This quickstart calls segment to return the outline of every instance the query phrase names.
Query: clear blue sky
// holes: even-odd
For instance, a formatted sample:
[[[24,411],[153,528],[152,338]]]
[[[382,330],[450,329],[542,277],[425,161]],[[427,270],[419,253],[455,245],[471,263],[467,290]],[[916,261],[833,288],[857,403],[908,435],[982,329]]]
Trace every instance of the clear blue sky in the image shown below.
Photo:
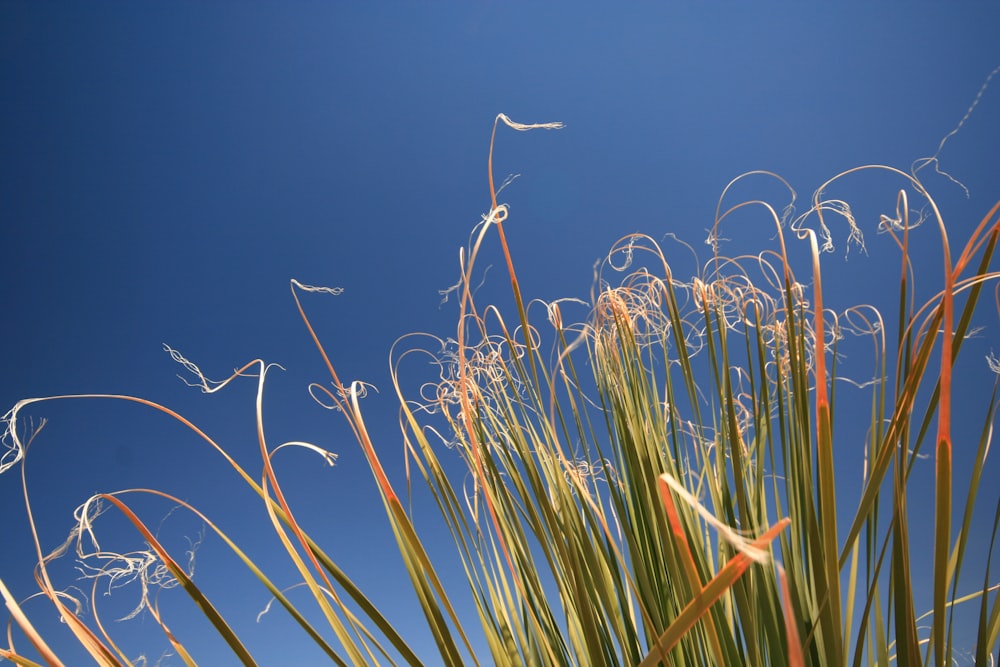
[[[563,121],[566,130],[498,136],[496,174],[522,173],[502,197],[512,206],[508,232],[524,289],[529,298],[588,297],[593,263],[622,235],[639,230],[657,238],[671,232],[700,248],[723,186],[743,171],[766,168],[787,177],[804,202],[827,177],[859,164],[882,163],[906,169],[956,125],[999,58],[1000,5],[994,2],[838,3],[638,3],[624,9],[577,3],[412,3],[407,6],[328,3],[42,3],[0,2],[0,222],[3,232],[0,398],[5,410],[20,398],[69,393],[131,393],[175,407],[220,440],[249,469],[257,471],[252,381],[210,397],[185,387],[161,345],[168,342],[217,378],[257,356],[288,369],[272,375],[265,403],[272,441],[309,440],[341,454],[332,470],[304,452],[287,452],[278,466],[306,523],[377,600],[408,614],[413,605],[365,464],[341,421],[311,403],[305,387],[325,372],[293,307],[288,279],[345,288],[343,296],[305,300],[343,378],[371,381],[384,392],[368,399],[368,419],[397,480],[401,450],[388,371],[388,347],[408,331],[454,332],[454,303],[439,306],[439,291],[456,282],[458,249],[489,204],[485,161],[491,124],[500,111],[521,122]],[[204,507],[269,563],[279,548],[258,529],[264,514],[218,458],[167,418],[132,405],[92,402],[42,404],[30,414],[51,420],[29,458],[28,478],[46,548],[57,545],[71,526],[71,509],[93,492],[135,486],[159,486]],[[927,178],[959,240],[1000,196],[1000,80],[941,154],[942,165],[969,187],[970,197],[942,177]],[[829,254],[833,306],[871,300],[874,285],[893,289],[898,254],[874,229],[879,214],[892,208],[898,181],[860,177],[844,186],[869,239],[869,256]],[[199,551],[198,572],[263,663],[273,665],[290,640],[278,613],[252,625],[268,596],[229,560],[218,540],[208,539]],[[31,548],[16,473],[0,478],[4,541],[0,574],[20,598],[33,592]],[[195,632],[190,640],[203,664],[233,664],[229,656]],[[977,360],[1000,344],[994,320],[965,353]],[[508,304],[504,273],[491,271],[484,294]],[[969,402],[990,386],[988,375],[962,380]],[[734,232],[735,243],[769,244],[771,231]],[[190,535],[198,524],[176,517],[163,530]],[[156,637],[149,618],[131,622],[135,637]],[[941,271],[930,228],[926,272]],[[122,530],[117,548],[139,548],[142,542]],[[40,626],[62,632],[35,601]],[[291,569],[276,564],[276,580],[292,583]],[[65,633],[53,643],[73,657]],[[150,521],[166,509],[149,503]]]

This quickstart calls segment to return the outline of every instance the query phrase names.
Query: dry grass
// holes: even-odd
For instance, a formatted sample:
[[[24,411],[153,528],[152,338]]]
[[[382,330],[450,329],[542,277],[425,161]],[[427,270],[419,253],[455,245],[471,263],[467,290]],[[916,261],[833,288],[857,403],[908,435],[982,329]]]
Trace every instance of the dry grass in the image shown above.
[[[219,452],[261,501],[263,515],[320,614],[305,613],[209,518],[178,498],[168,497],[204,522],[302,627],[301,641],[316,643],[335,664],[367,664],[630,665],[766,664],[771,665],[950,664],[956,659],[954,604],[979,605],[975,664],[993,664],[1000,632],[1000,604],[989,568],[996,527],[987,554],[968,554],[975,507],[998,502],[996,487],[982,484],[997,405],[995,390],[984,413],[968,414],[972,404],[953,403],[953,367],[984,303],[983,290],[998,283],[993,261],[1000,228],[1000,203],[992,208],[954,254],[944,221],[918,175],[935,157],[908,172],[874,165],[845,172],[819,188],[807,211],[796,217],[762,200],[730,204],[724,191],[710,238],[716,241],[737,212],[761,211],[773,230],[778,250],[729,259],[716,252],[695,278],[679,278],[657,240],[637,234],[618,241],[602,267],[585,317],[564,319],[579,303],[525,301],[505,235],[506,207],[496,199],[490,142],[491,206],[462,254],[456,332],[424,346],[437,380],[413,392],[400,367],[418,350],[407,337],[392,352],[409,475],[400,483],[389,478],[368,432],[360,402],[366,385],[342,382],[303,306],[301,293],[337,290],[292,283],[292,294],[333,383],[311,387],[315,398],[338,409],[365,456],[438,654],[419,658],[390,617],[379,610],[298,523],[271,463],[276,450],[287,445],[310,448],[332,464],[335,455],[305,442],[270,447],[263,436],[261,399],[268,366],[257,359],[218,384],[173,349],[166,348],[209,393],[240,377],[256,378],[261,475],[258,481],[193,424],[162,405],[129,396],[65,396],[21,401],[8,412],[3,471],[23,464],[27,447],[21,412],[38,402],[97,398],[138,402],[181,422]],[[131,577],[142,585],[142,604],[185,664],[196,664],[160,613],[151,590],[168,585],[184,589],[243,664],[257,664],[232,627],[128,503],[135,494],[167,494],[145,489],[98,494],[80,509],[74,539],[49,556],[36,538],[39,585],[81,645],[102,665],[133,665],[95,614],[88,625],[49,576],[49,563],[72,547],[102,578]],[[886,170],[901,179],[897,210],[880,223],[899,248],[898,310],[894,320],[862,305],[837,312],[824,307],[821,253],[832,245],[834,220],[845,223],[849,240],[865,241],[847,203],[822,197],[838,178],[865,169]],[[430,491],[454,542],[465,576],[442,576],[424,541],[408,510],[405,490],[420,482]],[[912,198],[921,200],[941,239],[940,291],[926,303],[915,302],[910,254]],[[871,398],[866,418],[837,411],[838,346],[846,330],[872,341],[871,377],[858,390]],[[473,300],[478,256],[494,237],[504,254],[517,310],[513,317]],[[909,478],[921,449],[934,450],[934,544],[916,544],[910,539],[912,489]],[[865,480],[857,498],[838,485],[836,428],[866,420]],[[2,585],[13,623],[34,649],[15,648],[13,628],[0,655],[20,665],[63,664]],[[102,511],[125,515],[149,546],[138,554],[103,553],[93,526]],[[954,479],[951,431],[958,418],[980,430],[971,478]],[[918,618],[914,593],[914,552],[933,550],[932,609]],[[495,122],[517,130],[556,129],[558,124],[521,125],[500,114]],[[791,253],[811,258],[809,276],[795,276]],[[476,616],[459,614],[456,599],[470,595]],[[463,475],[448,474],[456,456],[464,465]]]

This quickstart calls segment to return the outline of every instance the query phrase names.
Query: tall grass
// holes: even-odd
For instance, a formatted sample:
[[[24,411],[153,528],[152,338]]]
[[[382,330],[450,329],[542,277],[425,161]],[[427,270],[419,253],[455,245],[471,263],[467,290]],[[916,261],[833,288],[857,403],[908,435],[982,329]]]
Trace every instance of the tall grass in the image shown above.
[[[158,623],[176,655],[190,666],[197,660],[159,611],[156,586],[180,586],[244,665],[257,664],[239,634],[134,509],[136,493],[161,495],[196,515],[255,577],[334,664],[661,665],[940,665],[957,661],[955,606],[978,607],[974,661],[993,665],[1000,635],[1000,601],[990,565],[1000,509],[996,486],[982,483],[997,405],[996,388],[980,414],[968,414],[974,403],[955,405],[953,368],[982,307],[994,308],[998,273],[992,268],[1000,226],[1000,202],[988,211],[954,256],[944,220],[917,173],[871,165],[844,173],[884,170],[899,178],[898,209],[879,223],[899,248],[898,310],[889,317],[864,305],[837,312],[825,307],[820,256],[832,241],[831,227],[842,222],[855,242],[864,238],[846,202],[823,199],[824,183],[801,216],[763,201],[729,202],[726,187],[709,238],[717,241],[737,212],[756,208],[773,228],[776,249],[729,259],[718,251],[693,279],[676,275],[659,241],[637,234],[619,240],[600,269],[585,318],[565,318],[581,302],[527,300],[504,231],[509,209],[497,200],[492,163],[496,129],[558,129],[558,124],[521,125],[500,114],[495,121],[489,156],[490,207],[462,254],[456,332],[419,347],[404,337],[391,356],[408,472],[406,480],[391,479],[370,436],[360,401],[367,386],[343,382],[305,310],[303,294],[337,291],[291,281],[292,296],[333,383],[312,385],[313,396],[339,410],[366,459],[437,654],[418,657],[407,636],[311,538],[285,497],[262,426],[262,394],[269,365],[255,360],[219,384],[176,351],[166,348],[206,392],[218,391],[237,378],[255,377],[261,473],[256,479],[205,433],[166,406],[130,396],[63,396],[22,400],[7,413],[3,472],[21,465],[27,513],[35,528],[22,470],[31,436],[20,413],[38,402],[102,398],[140,403],[180,421],[217,451],[261,501],[262,514],[310,594],[312,608],[294,603],[215,521],[180,499],[149,488],[97,494],[81,507],[71,542],[48,554],[35,533],[38,584],[76,639],[99,665],[133,665],[94,609],[89,623],[49,574],[51,562],[74,546],[78,557],[97,564],[93,582],[132,577],[141,583],[143,609]],[[924,304],[915,298],[911,252],[913,198],[925,205],[941,239],[940,291]],[[874,356],[861,390],[869,397],[867,414],[838,411],[839,345],[847,332],[870,339]],[[0,580],[12,624],[1,656],[20,665],[61,664],[58,647],[42,636]],[[418,530],[406,500],[412,483],[426,485],[453,540],[462,571],[445,576],[426,544],[441,537]],[[485,243],[500,244],[516,307],[512,314],[474,300],[478,257]],[[929,449],[935,464],[933,545],[914,542],[908,502],[928,490],[910,484],[917,457]],[[102,552],[94,525],[101,513],[112,509],[126,517],[149,546],[139,554]],[[955,478],[952,461],[952,428],[958,418],[979,431],[971,477]],[[996,506],[988,553],[970,553],[974,511],[983,502]],[[933,551],[930,611],[919,616],[915,552]],[[414,391],[402,368],[418,355],[430,361],[436,380]],[[867,434],[863,458],[839,445],[836,433],[846,423]],[[843,465],[866,467],[859,495],[834,477]],[[793,272],[794,254],[810,260],[806,276]],[[312,449],[332,463],[333,454],[307,443],[285,443]]]

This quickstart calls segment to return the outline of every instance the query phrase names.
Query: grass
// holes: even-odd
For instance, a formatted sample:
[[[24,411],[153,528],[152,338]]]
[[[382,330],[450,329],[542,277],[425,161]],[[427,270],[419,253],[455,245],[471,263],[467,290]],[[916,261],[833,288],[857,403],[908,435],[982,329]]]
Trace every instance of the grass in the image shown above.
[[[301,627],[300,641],[315,643],[334,664],[661,665],[940,665],[958,661],[956,606],[977,607],[974,663],[994,664],[1000,633],[1000,599],[990,566],[1000,512],[996,486],[983,483],[997,405],[996,388],[978,415],[975,402],[953,403],[955,364],[983,309],[1000,304],[994,258],[1000,227],[999,202],[953,253],[945,222],[918,175],[934,158],[907,171],[871,165],[840,174],[817,190],[807,211],[797,217],[764,201],[729,202],[724,191],[710,237],[717,240],[734,217],[753,209],[772,225],[777,249],[730,259],[716,253],[695,278],[677,277],[659,241],[635,234],[618,241],[603,264],[582,322],[563,319],[578,303],[528,301],[523,295],[505,234],[508,210],[498,199],[491,166],[497,126],[516,130],[557,129],[559,124],[520,125],[501,114],[496,120],[489,158],[490,208],[463,251],[456,333],[417,349],[407,337],[392,351],[408,474],[401,484],[387,475],[360,408],[365,385],[342,382],[302,304],[305,293],[338,291],[291,281],[292,296],[333,383],[311,387],[314,396],[339,410],[368,463],[405,567],[437,652],[418,657],[402,629],[368,597],[310,536],[285,498],[262,427],[262,394],[269,365],[256,359],[219,384],[208,380],[197,366],[167,347],[206,393],[218,391],[239,378],[256,378],[261,475],[256,479],[195,425],[163,405],[131,396],[62,396],[20,401],[6,415],[4,471],[22,468],[32,436],[20,413],[34,403],[100,398],[140,403],[179,421],[212,446],[261,500],[262,515],[310,594],[308,605],[294,603],[218,524],[184,501],[149,488],[97,494],[79,509],[73,539],[47,556],[35,532],[38,584],[76,639],[99,665],[133,665],[93,608],[90,623],[48,573],[52,562],[72,548],[93,567],[91,601],[101,581],[133,580],[143,587],[139,613],[149,613],[184,664],[196,662],[159,609],[155,591],[167,585],[185,590],[242,665],[257,664],[239,635],[135,509],[135,497],[154,493],[195,514]],[[887,171],[900,179],[897,210],[879,224],[899,248],[898,308],[891,318],[865,305],[838,312],[825,308],[821,254],[832,242],[831,225],[845,223],[850,239],[864,243],[848,204],[821,195],[839,178],[868,170]],[[924,205],[941,241],[940,290],[926,303],[918,302],[913,282],[911,199]],[[453,540],[464,576],[443,576],[423,534],[407,508],[411,484],[428,489]],[[0,656],[20,665],[64,664],[0,580],[12,624]],[[516,312],[478,304],[473,295],[480,249],[495,240],[504,254]],[[867,397],[867,415],[842,405],[841,345],[848,334],[870,341],[873,359],[856,391]],[[934,458],[933,545],[914,542],[909,502],[927,490],[910,482],[919,457],[926,451]],[[117,554],[101,551],[94,526],[100,514],[119,511],[149,546],[141,553]],[[952,433],[957,419],[979,431],[971,477],[955,478]],[[416,354],[429,355],[436,380],[413,394],[400,366]],[[933,553],[929,612],[918,616],[915,553]],[[985,502],[994,519],[987,553],[970,553],[976,508]],[[865,422],[864,459],[838,445],[837,432]],[[860,495],[849,497],[834,475],[845,466],[865,468]],[[808,259],[805,276],[793,272],[793,252]],[[313,449],[331,463],[336,456],[308,443],[285,443]]]

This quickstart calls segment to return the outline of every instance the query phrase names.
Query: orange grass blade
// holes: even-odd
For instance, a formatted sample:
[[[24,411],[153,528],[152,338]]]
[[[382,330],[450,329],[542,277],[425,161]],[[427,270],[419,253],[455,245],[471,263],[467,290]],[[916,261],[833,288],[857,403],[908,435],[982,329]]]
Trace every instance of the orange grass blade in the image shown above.
[[[723,568],[688,604],[659,638],[656,645],[638,667],[655,667],[676,644],[709,610],[713,604],[732,587],[739,578],[754,562],[752,558],[741,552],[728,561]],[[774,525],[759,538],[750,543],[751,547],[764,550],[791,521],[786,517]]]
[[[63,664],[35,629],[0,577],[0,594],[3,598],[4,602],[14,621],[25,634],[30,642],[48,664],[54,667],[61,667]],[[15,661],[16,654],[5,651],[3,657]],[[29,661],[20,664],[36,664]]]
[[[448,656],[450,664],[461,664],[460,654],[444,616],[448,616],[457,631],[466,650],[476,663],[471,644],[435,570],[381,463],[365,425],[358,400],[358,393],[353,382],[350,389],[342,384],[327,353],[307,316],[296,291],[296,287],[312,292],[296,280],[292,280],[292,294],[301,317],[325,363],[341,399],[338,403],[358,441],[378,485],[387,514],[393,528],[400,551],[428,622],[443,656]]]
[[[788,648],[788,667],[804,667],[805,663],[801,641],[795,619],[794,609],[788,585],[787,577],[784,569],[778,564],[778,574],[781,586],[782,603]]]
[[[135,515],[127,505],[113,495],[101,493],[96,496],[115,505],[142,535],[161,560],[213,625],[218,633],[227,643],[244,665],[253,666],[257,664],[232,629],[207,598],[194,583],[183,569],[170,555],[144,523]]]
[[[156,604],[152,604],[148,608],[155,621],[160,627],[164,633],[172,647],[177,654],[184,662],[189,667],[197,667],[197,664],[185,647],[175,636],[163,620]]]
[[[935,494],[935,525],[934,552],[932,641],[934,645],[935,662],[938,667],[945,667],[950,647],[945,645],[947,595],[949,580],[949,556],[951,540],[952,480],[951,405],[952,370],[953,356],[952,343],[953,335],[955,274],[946,229],[932,201],[939,224],[944,262],[945,284],[941,303],[943,314],[941,354],[940,391],[938,410],[938,427],[936,443]]]
[[[498,207],[493,174],[493,151],[497,125],[501,120],[509,127],[518,131],[528,131],[534,129],[563,129],[563,124],[559,122],[528,124],[519,123],[512,120],[501,112],[495,120],[491,136],[488,160],[488,174],[491,202],[491,210],[490,215],[494,217],[510,278],[516,305],[518,309],[532,368],[535,371],[534,355],[530,354],[532,346],[525,309],[510,252],[503,229],[503,222],[507,216],[506,207]],[[539,386],[537,380],[537,373],[535,373],[536,386]]]
[[[38,663],[37,663],[6,649],[0,649],[0,658],[2,658],[10,661],[21,667],[45,667]]]
[[[710,609],[713,604],[726,593],[752,564],[766,558],[766,548],[790,522],[790,518],[783,518],[757,539],[739,546],[734,545],[739,551],[692,599],[658,639],[656,644],[638,667],[653,667],[663,661],[667,661],[667,654],[676,644]],[[686,552],[688,559],[693,557],[671,493],[671,488],[681,493],[679,485],[666,474],[659,477],[659,487],[674,538],[680,552]],[[717,528],[728,530],[722,523],[710,518],[710,522]],[[703,510],[695,499],[689,499],[696,509]],[[723,533],[723,538],[732,543],[734,536]]]
[[[816,401],[816,467],[822,540],[821,549],[825,566],[825,588],[827,597],[820,621],[828,635],[823,642],[830,664],[843,664],[844,642],[840,584],[839,547],[837,528],[837,506],[831,419],[827,383],[825,333],[822,281],[817,237],[814,230],[805,230],[808,236],[812,258],[814,309],[815,381]],[[817,202],[816,210],[822,226],[823,209]]]

